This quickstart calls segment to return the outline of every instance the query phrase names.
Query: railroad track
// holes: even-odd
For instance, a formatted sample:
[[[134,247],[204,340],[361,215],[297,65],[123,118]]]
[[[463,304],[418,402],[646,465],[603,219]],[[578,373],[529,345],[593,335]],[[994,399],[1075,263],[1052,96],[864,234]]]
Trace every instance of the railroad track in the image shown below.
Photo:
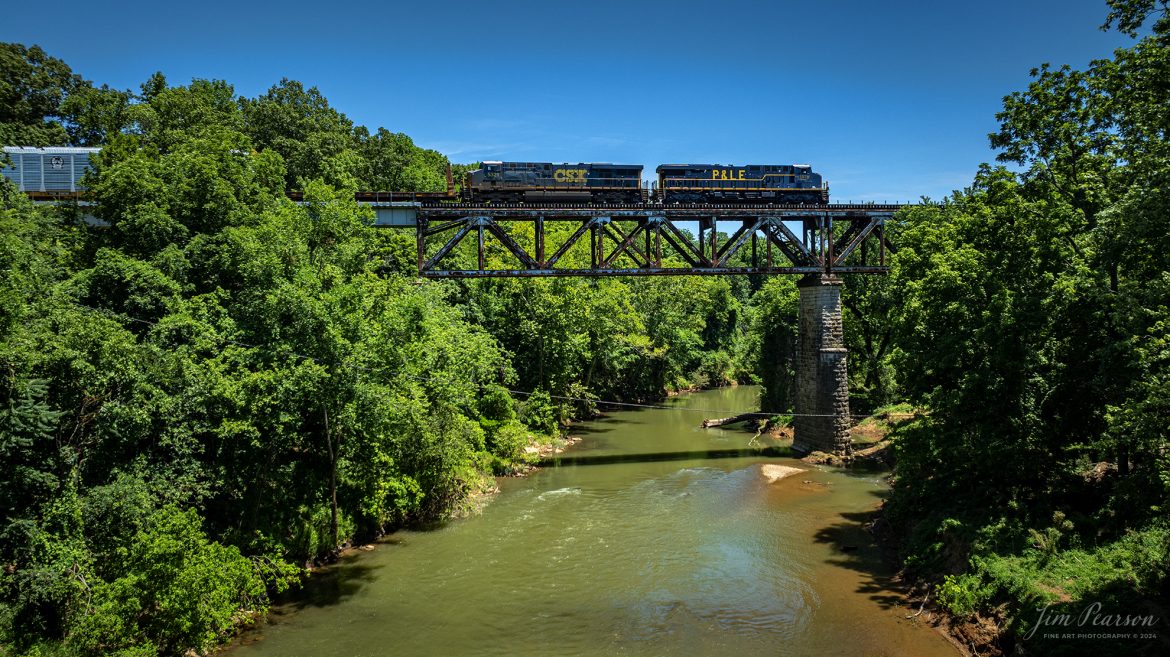
[[[905,206],[901,204],[855,203],[801,204],[751,204],[743,203],[709,204],[672,204],[650,203],[627,204],[617,203],[498,203],[493,204],[448,202],[433,200],[418,200],[418,207],[425,211],[480,212],[491,214],[507,211],[542,212],[572,211],[585,212],[610,211],[638,213],[703,213],[731,211],[738,214],[750,214],[796,212],[810,213],[821,212],[834,213],[855,211],[876,213],[883,212],[895,212]],[[407,201],[403,198],[397,202]]]

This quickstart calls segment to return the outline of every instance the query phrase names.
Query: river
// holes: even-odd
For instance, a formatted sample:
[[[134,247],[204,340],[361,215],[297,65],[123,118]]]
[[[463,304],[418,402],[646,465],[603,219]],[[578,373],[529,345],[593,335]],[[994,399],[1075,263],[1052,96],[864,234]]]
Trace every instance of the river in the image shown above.
[[[881,473],[855,473],[751,453],[752,434],[736,429],[698,429],[700,420],[754,408],[756,387],[737,387],[684,395],[667,402],[672,408],[621,412],[573,428],[584,440],[561,455],[560,461],[525,478],[501,479],[500,490],[478,514],[428,531],[399,531],[370,551],[352,555],[314,580],[297,601],[277,607],[267,625],[248,633],[230,657],[384,657],[388,655],[533,655],[852,655],[909,657],[958,654],[954,648],[926,625],[905,617],[911,613],[889,583],[877,549],[860,526],[861,514],[875,507],[886,489]],[[760,470],[765,462],[800,467],[807,471],[770,484]]]

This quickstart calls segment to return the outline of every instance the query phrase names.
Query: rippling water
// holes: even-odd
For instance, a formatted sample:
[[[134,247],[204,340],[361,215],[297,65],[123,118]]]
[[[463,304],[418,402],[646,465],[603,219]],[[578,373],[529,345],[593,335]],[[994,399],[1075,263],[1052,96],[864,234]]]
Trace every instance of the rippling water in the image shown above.
[[[372,552],[358,554],[315,580],[300,601],[277,609],[270,624],[248,635],[232,656],[545,655],[952,655],[955,650],[931,629],[904,618],[909,612],[889,588],[876,550],[860,526],[858,514],[873,507],[885,489],[878,474],[859,475],[753,454],[750,432],[697,429],[700,419],[753,408],[756,388],[742,387],[694,394],[672,400],[673,409],[624,412],[579,427],[583,442],[561,456],[560,462],[527,478],[502,480],[501,491],[478,515],[428,532],[398,532]],[[760,473],[763,462],[803,467],[808,471],[771,484]]]

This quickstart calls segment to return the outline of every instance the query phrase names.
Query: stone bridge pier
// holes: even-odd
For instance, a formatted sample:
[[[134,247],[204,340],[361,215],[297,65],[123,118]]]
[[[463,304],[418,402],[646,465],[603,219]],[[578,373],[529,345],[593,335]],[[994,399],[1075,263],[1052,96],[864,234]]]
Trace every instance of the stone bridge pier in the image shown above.
[[[847,376],[847,353],[843,339],[841,293],[842,279],[824,274],[813,274],[804,277],[798,284],[800,302],[798,343],[795,356],[796,384],[793,450],[803,454],[816,451],[840,455],[851,454],[848,381]]]

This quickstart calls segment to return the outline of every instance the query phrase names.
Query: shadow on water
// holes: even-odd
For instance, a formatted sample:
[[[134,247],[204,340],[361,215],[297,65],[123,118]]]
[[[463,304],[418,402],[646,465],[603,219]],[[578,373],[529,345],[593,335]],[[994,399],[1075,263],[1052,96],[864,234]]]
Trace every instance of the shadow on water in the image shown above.
[[[904,607],[906,598],[902,586],[895,576],[895,570],[885,561],[881,548],[867,529],[867,525],[878,517],[877,510],[860,512],[848,512],[840,514],[841,521],[822,528],[814,535],[817,542],[833,546],[834,552],[828,563],[861,573],[865,578],[857,588],[857,592],[866,595],[884,608],[889,609]],[[883,497],[883,492],[874,492],[876,496]]]
[[[269,613],[263,621],[241,631],[233,642],[233,646],[247,646],[264,640],[263,626],[278,625],[296,618],[297,614],[309,608],[321,608],[337,606],[345,602],[376,580],[379,568],[362,562],[358,553],[343,556],[339,561],[313,573],[311,577],[304,579],[299,587],[294,587],[274,597]]]
[[[555,467],[585,465],[602,465],[618,463],[632,463],[736,458],[753,457],[793,457],[792,449],[785,447],[768,447],[762,449],[742,448],[736,449],[704,450],[669,452],[624,453],[597,455],[559,455],[547,458],[540,462],[540,467]]]
[[[871,478],[875,475],[882,474],[888,475],[891,474],[891,467],[879,461],[866,459],[857,459],[848,465],[848,467],[840,468],[840,471],[847,476],[857,478]]]
[[[300,587],[289,590],[275,600],[274,609],[276,616],[286,615],[310,607],[325,607],[337,605],[352,597],[368,584],[375,580],[378,567],[370,564],[359,551],[353,551],[343,556],[336,562],[314,572],[311,577],[304,580]],[[401,542],[392,538],[382,538],[378,544],[390,547]]]

